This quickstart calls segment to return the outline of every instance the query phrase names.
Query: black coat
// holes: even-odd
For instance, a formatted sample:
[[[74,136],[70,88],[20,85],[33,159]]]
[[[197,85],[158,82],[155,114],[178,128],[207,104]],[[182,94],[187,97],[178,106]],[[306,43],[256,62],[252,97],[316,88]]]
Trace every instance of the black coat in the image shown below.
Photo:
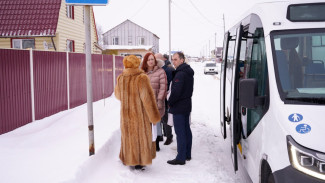
[[[173,114],[187,114],[191,112],[192,108],[192,103],[191,99],[193,91],[194,79],[194,71],[188,64],[184,63],[177,67],[177,68],[173,73],[173,77],[171,89],[171,94],[168,101],[169,108],[170,106],[169,112]]]
[[[173,75],[172,77],[172,72],[176,70],[171,66],[171,65],[169,61],[167,61],[169,60],[165,61],[165,64],[162,68],[165,70],[167,78],[168,83],[167,90],[168,92],[169,90],[170,82],[172,81]]]

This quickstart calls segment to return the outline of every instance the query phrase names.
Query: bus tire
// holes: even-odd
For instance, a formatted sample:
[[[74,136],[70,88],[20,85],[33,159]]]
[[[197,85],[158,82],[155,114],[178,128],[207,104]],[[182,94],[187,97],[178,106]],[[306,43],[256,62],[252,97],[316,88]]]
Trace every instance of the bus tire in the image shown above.
[[[263,161],[262,165],[261,178],[261,183],[275,183],[274,177],[272,171],[270,167],[266,161]]]

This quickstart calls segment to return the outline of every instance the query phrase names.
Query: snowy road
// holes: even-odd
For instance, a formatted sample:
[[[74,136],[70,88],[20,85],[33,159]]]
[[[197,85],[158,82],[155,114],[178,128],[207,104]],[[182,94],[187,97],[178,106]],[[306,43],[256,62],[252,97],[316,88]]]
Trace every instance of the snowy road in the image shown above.
[[[161,151],[157,152],[157,156],[152,165],[147,167],[145,171],[140,172],[132,170],[121,163],[118,157],[120,145],[119,116],[119,102],[113,97],[94,103],[95,147],[97,153],[89,158],[88,154],[87,106],[85,105],[69,110],[35,122],[20,128],[14,131],[0,136],[0,173],[1,181],[14,183],[27,182],[41,183],[46,182],[86,183],[91,182],[97,183],[106,182],[120,183],[183,182],[191,183],[204,182],[212,183],[251,182],[241,166],[239,171],[235,174],[233,170],[230,155],[229,139],[224,140],[221,136],[219,124],[219,75],[203,75],[203,63],[190,63],[195,72],[195,82],[194,86],[192,120],[191,128],[193,135],[192,160],[187,162],[185,166],[174,166],[167,164],[167,160],[173,159],[176,155],[176,138],[174,134],[174,142],[168,147],[160,143]]]

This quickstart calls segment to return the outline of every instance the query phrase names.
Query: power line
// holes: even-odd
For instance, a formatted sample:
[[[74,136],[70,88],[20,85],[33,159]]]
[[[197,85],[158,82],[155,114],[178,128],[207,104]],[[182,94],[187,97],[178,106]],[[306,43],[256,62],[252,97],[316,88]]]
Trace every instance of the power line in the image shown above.
[[[197,17],[193,16],[193,13],[190,13],[186,10],[180,6],[174,1],[172,1],[173,5],[182,11],[185,15],[189,15],[193,17],[193,19],[201,23],[202,24],[204,24],[204,22],[203,22],[199,19]],[[212,26],[211,29],[211,30],[215,31],[215,29],[219,29],[221,27],[215,27],[215,23],[213,26],[211,23],[208,25]]]
[[[218,25],[209,20],[206,16],[202,13],[201,12],[197,7],[192,1],[193,0],[189,0],[191,4],[197,11],[205,20],[211,24],[216,25],[214,26],[219,26],[223,27],[220,25]]]
[[[150,0],[147,0],[142,6],[139,10],[138,8],[138,11],[129,18],[130,19],[134,18],[148,3]]]
[[[194,15],[190,13],[179,6],[178,4],[173,1],[171,2],[178,8],[184,12],[185,14],[190,15],[195,19],[201,23],[203,24],[203,22],[195,17],[196,16],[192,16]]]
[[[202,45],[206,45],[208,41],[212,38],[214,38],[215,35],[214,34],[210,36],[204,39],[205,40],[198,41],[194,43],[194,42],[190,44],[186,44],[188,45],[183,48],[190,48],[201,47]]]

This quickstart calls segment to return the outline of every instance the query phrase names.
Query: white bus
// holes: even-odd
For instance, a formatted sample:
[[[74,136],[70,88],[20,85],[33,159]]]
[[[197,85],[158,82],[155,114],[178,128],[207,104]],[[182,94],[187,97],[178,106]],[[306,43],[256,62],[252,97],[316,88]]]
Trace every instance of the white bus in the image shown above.
[[[261,3],[254,6],[239,22],[226,32],[224,39],[223,58],[221,67],[220,88],[221,111],[220,116],[221,129],[224,139],[229,136],[231,144],[232,160],[235,172],[238,168],[238,160],[243,165],[253,182],[295,182],[311,183],[325,182],[325,49],[325,1],[288,1]],[[229,130],[225,129],[228,123]]]

